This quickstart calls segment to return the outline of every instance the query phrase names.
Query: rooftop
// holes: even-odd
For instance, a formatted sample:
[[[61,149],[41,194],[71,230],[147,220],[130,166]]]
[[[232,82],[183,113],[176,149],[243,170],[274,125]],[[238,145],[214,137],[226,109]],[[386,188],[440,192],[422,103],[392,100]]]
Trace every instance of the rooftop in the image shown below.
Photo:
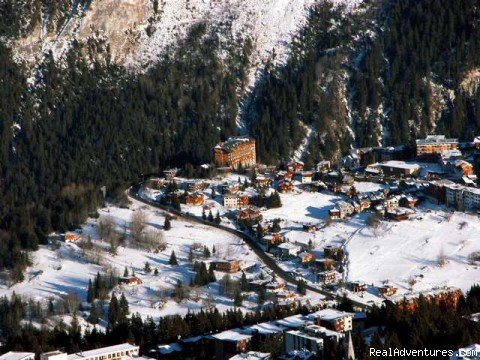
[[[254,141],[254,139],[246,137],[230,137],[224,142],[220,143],[215,146],[215,149],[219,149],[228,152],[235,148],[236,147],[242,144],[247,143],[251,141]]]
[[[33,357],[35,356],[35,354],[30,352],[16,352],[10,351],[0,356],[0,360],[21,360]]]
[[[68,355],[68,360],[74,360],[93,357],[106,354],[122,351],[138,351],[139,347],[128,343],[125,343],[112,346],[91,350]]]
[[[268,322],[266,322],[247,327],[245,331],[254,333],[252,332],[258,331],[259,334],[265,335],[278,333],[283,332],[286,328],[285,326],[281,325],[278,324],[272,321]]]
[[[417,139],[416,142],[417,145],[442,144],[443,143],[458,143],[458,139],[454,138],[446,138],[445,135],[429,135],[424,139]]]
[[[240,329],[233,329],[231,330],[227,330],[223,332],[212,335],[210,336],[213,338],[217,340],[224,341],[230,341],[235,342],[237,341],[248,340],[252,338],[252,335],[248,334],[247,334]]]
[[[299,328],[303,326],[306,322],[306,320],[304,316],[300,314],[296,315],[290,316],[280,320],[277,320],[276,323],[282,326],[284,326],[290,328]]]
[[[270,353],[266,353],[251,351],[247,352],[249,353],[244,353],[236,355],[230,358],[230,360],[259,360],[266,359],[270,358]]]
[[[278,244],[278,248],[284,249],[287,250],[291,250],[297,249],[301,248],[297,245],[292,244],[287,242],[286,242],[279,245]]]
[[[334,309],[325,309],[318,311],[308,315],[307,317],[310,319],[320,318],[322,320],[329,321],[333,320],[347,316],[353,316],[353,314],[338,310]]]
[[[395,168],[405,169],[412,170],[416,170],[420,169],[420,166],[417,164],[407,163],[403,161],[393,160],[389,160],[391,161],[388,161],[381,163],[381,166],[385,166]]]

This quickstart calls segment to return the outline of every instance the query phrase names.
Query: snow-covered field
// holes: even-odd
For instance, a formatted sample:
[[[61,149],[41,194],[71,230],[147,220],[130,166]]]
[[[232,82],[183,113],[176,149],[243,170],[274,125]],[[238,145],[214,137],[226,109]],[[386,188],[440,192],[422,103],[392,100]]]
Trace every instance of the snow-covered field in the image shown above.
[[[305,193],[298,194],[281,194],[283,208],[264,211],[264,219],[282,218],[282,233],[292,242],[308,243],[311,239],[315,247],[312,252],[318,257],[322,256],[324,246],[331,244],[345,246],[349,259],[347,279],[351,281],[363,281],[369,284],[380,285],[386,280],[398,287],[401,293],[409,291],[408,279],[412,277],[416,281],[412,291],[422,291],[441,286],[455,286],[465,291],[480,280],[480,266],[470,264],[468,258],[473,252],[480,251],[480,243],[478,239],[480,232],[480,220],[478,216],[459,212],[452,213],[450,209],[428,203],[416,209],[411,219],[402,222],[382,221],[378,229],[373,229],[365,224],[370,212],[362,213],[344,221],[336,222],[313,233],[302,231],[301,223],[310,222],[315,224],[325,218],[328,211],[340,197],[324,193]],[[359,189],[371,191],[376,189],[375,184],[354,184]],[[438,266],[438,258],[442,252],[447,260],[444,266]]]
[[[193,291],[192,298],[179,304],[169,298],[168,293],[180,279],[186,286],[195,274],[187,260],[190,247],[193,243],[205,245],[211,250],[215,245],[217,258],[234,258],[241,259],[243,265],[262,264],[259,260],[240,239],[228,233],[205,226],[187,222],[182,220],[172,220],[172,230],[162,231],[168,248],[164,251],[157,253],[120,246],[117,255],[113,256],[108,253],[108,245],[98,240],[97,229],[97,220],[91,219],[83,226],[82,236],[86,237],[91,236],[94,243],[104,248],[102,252],[105,265],[101,266],[87,262],[80,247],[75,244],[62,243],[57,251],[48,246],[41,246],[40,250],[32,254],[33,266],[29,268],[25,281],[9,288],[0,284],[0,296],[18,294],[41,301],[72,293],[77,294],[81,300],[85,300],[88,280],[93,279],[96,273],[111,267],[121,276],[126,266],[144,282],[138,286],[123,286],[114,290],[119,294],[124,292],[130,305],[131,312],[156,317],[171,314],[184,314],[189,310],[199,310],[210,295],[218,309],[222,311],[233,306],[233,300],[218,294],[218,282]],[[99,210],[100,216],[112,216],[120,230],[129,223],[133,212],[141,209],[148,214],[148,229],[163,229],[164,217],[162,212],[134,201],[129,209],[111,207]],[[171,267],[168,262],[172,249],[175,253],[180,265]],[[143,270],[146,262],[150,262],[152,273],[148,274]],[[257,304],[247,299],[244,303],[244,310]],[[255,276],[261,267],[257,266],[253,272],[247,272],[247,277]],[[224,273],[216,272],[217,280],[221,279]],[[160,275],[153,274],[153,269],[158,269]],[[235,273],[232,277],[239,277],[241,273]]]

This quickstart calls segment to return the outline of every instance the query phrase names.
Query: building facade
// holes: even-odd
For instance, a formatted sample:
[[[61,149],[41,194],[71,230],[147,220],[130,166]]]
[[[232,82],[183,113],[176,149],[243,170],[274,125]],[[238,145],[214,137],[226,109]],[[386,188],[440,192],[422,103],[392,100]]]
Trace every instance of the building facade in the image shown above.
[[[445,135],[429,135],[424,139],[416,139],[416,156],[419,157],[425,156],[438,155],[445,151],[450,150],[454,150],[458,149],[458,140],[453,138],[446,138]]]
[[[214,160],[217,166],[224,167],[237,168],[241,166],[246,167],[252,166],[256,164],[256,151],[255,140],[251,138],[241,137],[230,137],[227,141],[217,144],[214,149]]]

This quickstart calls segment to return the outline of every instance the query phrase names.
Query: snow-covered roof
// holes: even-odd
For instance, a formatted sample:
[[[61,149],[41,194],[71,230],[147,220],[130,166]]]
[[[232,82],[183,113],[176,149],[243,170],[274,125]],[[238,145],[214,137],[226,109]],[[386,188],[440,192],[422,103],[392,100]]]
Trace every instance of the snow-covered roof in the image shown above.
[[[287,242],[286,242],[279,245],[278,244],[278,248],[284,249],[287,250],[292,250],[299,249],[301,248],[297,245],[292,244]]]
[[[269,334],[273,334],[282,332],[287,329],[285,326],[278,324],[273,321],[269,321],[271,322],[266,322],[250,326],[245,329],[247,333],[252,333],[257,332],[260,334],[266,335]]]
[[[92,350],[80,352],[73,354],[68,354],[68,360],[74,360],[94,357],[107,354],[124,351],[138,351],[140,347],[127,343],[120,344]]]
[[[417,145],[440,144],[445,143],[457,143],[459,139],[453,138],[446,138],[445,135],[429,135],[424,139],[417,139],[416,142]]]
[[[265,353],[253,351],[248,351],[250,352],[239,354],[238,354],[230,358],[230,360],[256,360],[269,359],[270,357],[270,353]]]
[[[10,351],[0,356],[0,360],[18,360],[33,359],[35,355],[34,353],[28,352],[16,352]]]
[[[297,329],[303,326],[306,322],[306,320],[304,316],[300,314],[296,315],[295,315],[287,317],[283,319],[277,320],[276,323],[282,326],[284,326],[288,328]]]
[[[312,319],[320,318],[321,320],[330,321],[347,316],[349,316],[353,317],[354,314],[334,309],[325,309],[318,311],[308,315],[307,314],[307,318]]]
[[[249,340],[252,336],[252,335],[246,333],[240,329],[234,329],[230,330],[227,330],[223,332],[217,334],[211,335],[211,337],[217,340],[224,341],[231,341],[233,342],[245,340]]]
[[[169,344],[161,345],[157,346],[158,352],[163,355],[171,354],[172,353],[177,352],[181,352],[182,351],[182,347],[177,343],[173,343]]]
[[[417,164],[411,163],[407,163],[403,161],[394,160],[390,160],[382,163],[381,166],[386,167],[396,168],[410,170],[416,170],[420,169],[420,166]]]

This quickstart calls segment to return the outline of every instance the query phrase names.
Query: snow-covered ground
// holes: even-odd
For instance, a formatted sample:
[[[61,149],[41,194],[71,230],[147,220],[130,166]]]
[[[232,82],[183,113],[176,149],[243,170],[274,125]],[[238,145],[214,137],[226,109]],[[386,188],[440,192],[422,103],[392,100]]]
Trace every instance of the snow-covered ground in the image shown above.
[[[62,243],[57,251],[48,246],[41,246],[39,250],[32,254],[33,265],[28,270],[25,281],[9,288],[0,284],[0,296],[14,293],[41,301],[72,293],[77,294],[81,300],[85,300],[88,281],[98,273],[112,268],[121,276],[126,266],[144,282],[140,286],[123,286],[114,290],[119,294],[124,292],[130,305],[131,312],[156,317],[171,314],[184,314],[189,310],[199,310],[210,295],[218,309],[222,311],[233,306],[233,300],[219,294],[217,282],[193,291],[191,299],[178,304],[169,298],[168,293],[180,279],[186,286],[195,275],[187,260],[190,247],[193,243],[205,245],[211,250],[215,245],[217,258],[234,258],[241,259],[243,265],[258,264],[253,271],[247,272],[247,277],[256,276],[260,270],[261,262],[240,239],[228,233],[209,227],[177,219],[172,220],[172,230],[162,231],[168,248],[160,253],[120,246],[116,256],[108,254],[108,245],[98,240],[97,227],[97,220],[91,219],[83,226],[82,233],[84,237],[91,236],[94,243],[105,249],[101,252],[105,265],[101,266],[90,263],[84,257],[81,248],[75,244]],[[111,216],[115,221],[120,231],[125,225],[129,225],[132,213],[141,209],[148,214],[148,229],[163,229],[164,215],[158,210],[134,201],[129,209],[111,207],[99,210],[100,216]],[[168,262],[172,249],[175,253],[180,265],[171,267]],[[243,304],[245,311],[257,304],[246,299]],[[143,270],[146,262],[150,262],[152,273],[148,274]],[[224,273],[216,272],[217,280],[221,279]],[[240,277],[241,273],[232,274],[232,278]],[[153,269],[158,269],[160,275],[153,274]]]

